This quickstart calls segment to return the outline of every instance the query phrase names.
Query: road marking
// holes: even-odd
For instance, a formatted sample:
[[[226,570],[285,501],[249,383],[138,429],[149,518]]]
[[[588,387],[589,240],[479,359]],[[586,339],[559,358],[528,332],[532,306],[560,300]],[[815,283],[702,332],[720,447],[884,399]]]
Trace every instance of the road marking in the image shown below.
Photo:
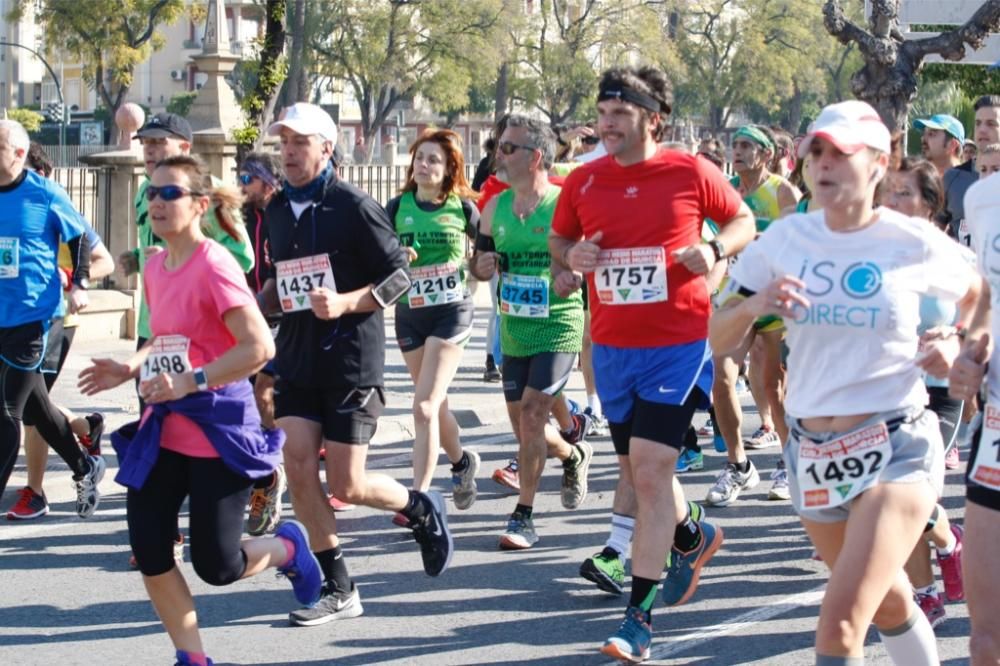
[[[744,631],[750,627],[803,606],[815,605],[821,600],[825,590],[825,584],[810,590],[792,595],[771,604],[743,613],[717,625],[712,630],[691,632],[686,634],[659,639],[654,638],[654,646],[651,650],[650,659],[664,659],[676,654],[688,651],[693,648],[731,634]],[[608,666],[616,666],[622,662],[616,660],[608,662]]]

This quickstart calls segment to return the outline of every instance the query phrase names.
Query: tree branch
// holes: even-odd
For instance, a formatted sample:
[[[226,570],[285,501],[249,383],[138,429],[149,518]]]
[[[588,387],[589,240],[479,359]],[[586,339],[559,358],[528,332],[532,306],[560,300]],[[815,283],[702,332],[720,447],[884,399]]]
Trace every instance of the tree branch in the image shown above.
[[[1000,0],[987,0],[964,25],[933,37],[908,41],[904,47],[913,55],[921,60],[928,55],[937,54],[946,60],[957,61],[966,57],[966,43],[974,50],[981,49],[989,33],[1000,31]]]

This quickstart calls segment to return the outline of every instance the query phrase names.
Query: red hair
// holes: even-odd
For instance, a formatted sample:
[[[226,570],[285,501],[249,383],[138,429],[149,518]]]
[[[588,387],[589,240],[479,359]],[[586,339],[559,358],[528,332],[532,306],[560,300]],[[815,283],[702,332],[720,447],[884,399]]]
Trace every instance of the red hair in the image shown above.
[[[409,148],[411,160],[406,173],[406,180],[404,186],[400,189],[400,193],[414,192],[418,189],[413,177],[413,160],[417,151],[423,143],[431,142],[437,144],[442,150],[446,159],[446,165],[444,177],[441,186],[441,199],[445,199],[452,194],[464,199],[476,200],[480,194],[472,189],[465,177],[465,164],[462,149],[462,141],[459,135],[452,130],[442,129],[426,129]]]

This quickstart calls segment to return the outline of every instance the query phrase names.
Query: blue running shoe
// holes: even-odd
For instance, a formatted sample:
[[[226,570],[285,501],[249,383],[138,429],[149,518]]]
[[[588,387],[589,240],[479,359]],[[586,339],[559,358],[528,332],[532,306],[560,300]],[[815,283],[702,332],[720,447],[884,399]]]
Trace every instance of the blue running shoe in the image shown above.
[[[292,520],[285,520],[280,523],[275,532],[275,536],[289,540],[294,544],[295,552],[292,561],[283,566],[278,568],[279,573],[290,580],[297,600],[305,606],[311,606],[318,602],[321,596],[323,580],[319,563],[315,556],[310,550],[308,537],[304,527],[299,522]]]
[[[724,439],[717,430],[713,437],[713,444],[716,451],[720,453],[725,453],[727,450],[726,444]]]
[[[191,666],[194,664],[188,652],[181,650],[176,650],[176,661],[174,666]],[[208,666],[214,666],[214,662],[209,658],[206,657]]]
[[[704,457],[701,451],[696,452],[690,449],[685,448],[681,453],[677,461],[676,470],[677,473],[683,473],[689,471],[704,469]]]
[[[651,623],[647,614],[638,607],[630,607],[626,610],[625,617],[616,634],[607,639],[601,649],[602,654],[624,661],[635,663],[641,662],[649,658],[652,635]]]
[[[682,605],[690,599],[697,587],[702,567],[708,562],[722,544],[724,537],[722,529],[705,522],[699,522],[701,540],[695,548],[685,554],[672,546],[670,554],[670,561],[666,577],[663,583],[663,596],[665,604],[669,606]]]

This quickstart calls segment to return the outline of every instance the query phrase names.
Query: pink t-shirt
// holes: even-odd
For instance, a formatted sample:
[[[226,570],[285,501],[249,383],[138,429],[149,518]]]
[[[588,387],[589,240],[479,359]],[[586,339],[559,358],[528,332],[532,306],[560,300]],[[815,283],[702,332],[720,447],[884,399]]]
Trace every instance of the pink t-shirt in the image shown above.
[[[204,366],[218,358],[235,345],[236,341],[226,326],[222,316],[231,309],[249,305],[256,308],[256,301],[239,266],[228,250],[213,240],[205,239],[188,260],[178,269],[168,270],[165,266],[167,252],[161,252],[149,258],[144,269],[145,298],[150,310],[150,326],[154,338],[168,335],[183,336],[189,340],[188,357],[192,369]],[[161,447],[192,457],[220,457],[198,425],[185,416],[170,413],[165,420],[161,436]]]

